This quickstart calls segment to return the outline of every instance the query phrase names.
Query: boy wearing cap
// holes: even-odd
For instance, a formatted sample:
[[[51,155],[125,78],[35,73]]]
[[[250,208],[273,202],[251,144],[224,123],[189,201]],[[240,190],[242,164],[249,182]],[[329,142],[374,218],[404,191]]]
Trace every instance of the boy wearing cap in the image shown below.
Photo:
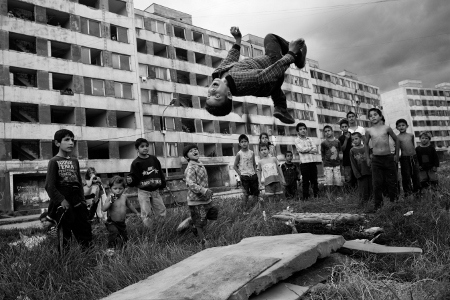
[[[203,248],[207,246],[207,242],[205,238],[204,229],[207,224],[207,220],[217,220],[218,214],[217,208],[212,205],[212,199],[213,191],[208,188],[208,177],[206,169],[203,164],[199,160],[199,150],[195,144],[191,144],[184,147],[183,151],[183,155],[189,163],[185,171],[185,179],[187,187],[188,187],[187,200],[191,216],[188,220],[184,221],[183,223],[193,226],[193,231],[194,235],[198,236],[201,242]]]
[[[417,157],[419,164],[419,174],[421,186],[422,188],[426,188],[430,186],[437,186],[438,182],[438,178],[436,173],[439,166],[439,159],[436,151],[434,147],[430,144],[431,138],[431,134],[426,131],[420,134],[420,145],[416,147],[416,151]]]

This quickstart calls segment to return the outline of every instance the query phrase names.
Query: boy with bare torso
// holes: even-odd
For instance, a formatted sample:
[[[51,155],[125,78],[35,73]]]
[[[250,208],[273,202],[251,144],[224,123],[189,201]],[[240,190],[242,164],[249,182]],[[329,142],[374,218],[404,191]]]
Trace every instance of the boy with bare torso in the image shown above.
[[[400,133],[398,136],[401,153],[400,160],[402,183],[405,198],[411,194],[420,191],[419,165],[415,149],[414,140],[415,138],[413,134],[406,132],[408,125],[406,119],[399,119],[396,123],[396,127]]]
[[[109,182],[111,193],[103,207],[102,210],[108,212],[108,218],[105,224],[108,231],[108,247],[107,254],[112,255],[114,252],[114,247],[121,246],[128,241],[128,237],[125,223],[127,207],[134,213],[139,216],[138,212],[123,193],[125,189],[125,179],[115,175]]]
[[[382,114],[380,110],[376,108],[370,108],[368,114],[373,127],[371,127],[366,129],[365,154],[368,166],[372,168],[372,173],[374,196],[374,209],[376,210],[381,207],[383,200],[382,196],[383,184],[387,185],[388,194],[391,202],[395,201],[397,197],[397,188],[396,163],[398,160],[399,140],[391,128],[381,122]],[[395,142],[395,153],[391,154],[389,143],[389,137],[390,135]],[[370,140],[372,145],[373,155],[370,159],[369,150],[369,144]]]

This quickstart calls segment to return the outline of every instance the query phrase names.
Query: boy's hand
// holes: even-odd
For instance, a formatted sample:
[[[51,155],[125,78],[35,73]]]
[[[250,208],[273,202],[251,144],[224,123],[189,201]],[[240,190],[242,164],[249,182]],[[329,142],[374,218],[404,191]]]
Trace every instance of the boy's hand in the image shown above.
[[[294,41],[291,41],[289,44],[289,51],[290,51],[297,55],[300,54],[302,49],[305,44],[305,42],[303,38],[301,38]]]
[[[206,193],[205,194],[205,195],[208,199],[212,197],[213,193],[214,192],[210,189],[207,189]]]
[[[128,175],[127,174],[126,179],[127,184],[129,184],[133,181],[132,178]]]
[[[230,32],[232,36],[237,40],[235,41],[239,41],[239,44],[242,38],[242,35],[239,29],[239,27],[231,27]]]
[[[71,208],[70,207],[70,206],[69,202],[65,199],[61,202],[61,206],[65,209]]]

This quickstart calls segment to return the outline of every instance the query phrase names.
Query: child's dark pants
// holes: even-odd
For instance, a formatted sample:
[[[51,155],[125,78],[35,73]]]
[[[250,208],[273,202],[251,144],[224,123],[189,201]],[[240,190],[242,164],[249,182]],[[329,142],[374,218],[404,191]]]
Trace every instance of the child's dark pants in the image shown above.
[[[412,193],[415,193],[420,190],[419,166],[416,154],[413,156],[404,156],[400,157],[400,161],[402,181],[403,190],[406,197]],[[410,184],[412,180],[412,185]]]
[[[108,231],[108,248],[113,248],[117,246],[117,245],[121,246],[128,241],[128,237],[126,229],[126,225],[125,222],[120,222],[112,221],[109,217],[105,224]]]
[[[383,200],[382,195],[383,187],[385,183],[389,198],[391,202],[395,201],[397,197],[397,173],[396,164],[394,160],[394,156],[391,154],[387,155],[373,155],[372,162],[372,175],[374,195],[375,210],[381,207]]]
[[[302,179],[303,199],[305,199],[309,198],[309,191],[310,183],[311,183],[314,195],[314,197],[317,197],[319,191],[318,184],[317,171],[317,167],[315,162],[311,162],[309,163],[301,163],[300,166],[300,170],[302,177]]]

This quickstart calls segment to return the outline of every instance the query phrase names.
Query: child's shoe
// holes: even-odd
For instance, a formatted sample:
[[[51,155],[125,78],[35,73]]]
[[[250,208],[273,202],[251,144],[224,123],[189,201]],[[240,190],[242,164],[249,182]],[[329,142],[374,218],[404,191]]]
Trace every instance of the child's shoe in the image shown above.
[[[290,115],[286,108],[275,107],[274,110],[273,116],[277,118],[282,122],[286,124],[293,124],[295,123],[295,119]]]

